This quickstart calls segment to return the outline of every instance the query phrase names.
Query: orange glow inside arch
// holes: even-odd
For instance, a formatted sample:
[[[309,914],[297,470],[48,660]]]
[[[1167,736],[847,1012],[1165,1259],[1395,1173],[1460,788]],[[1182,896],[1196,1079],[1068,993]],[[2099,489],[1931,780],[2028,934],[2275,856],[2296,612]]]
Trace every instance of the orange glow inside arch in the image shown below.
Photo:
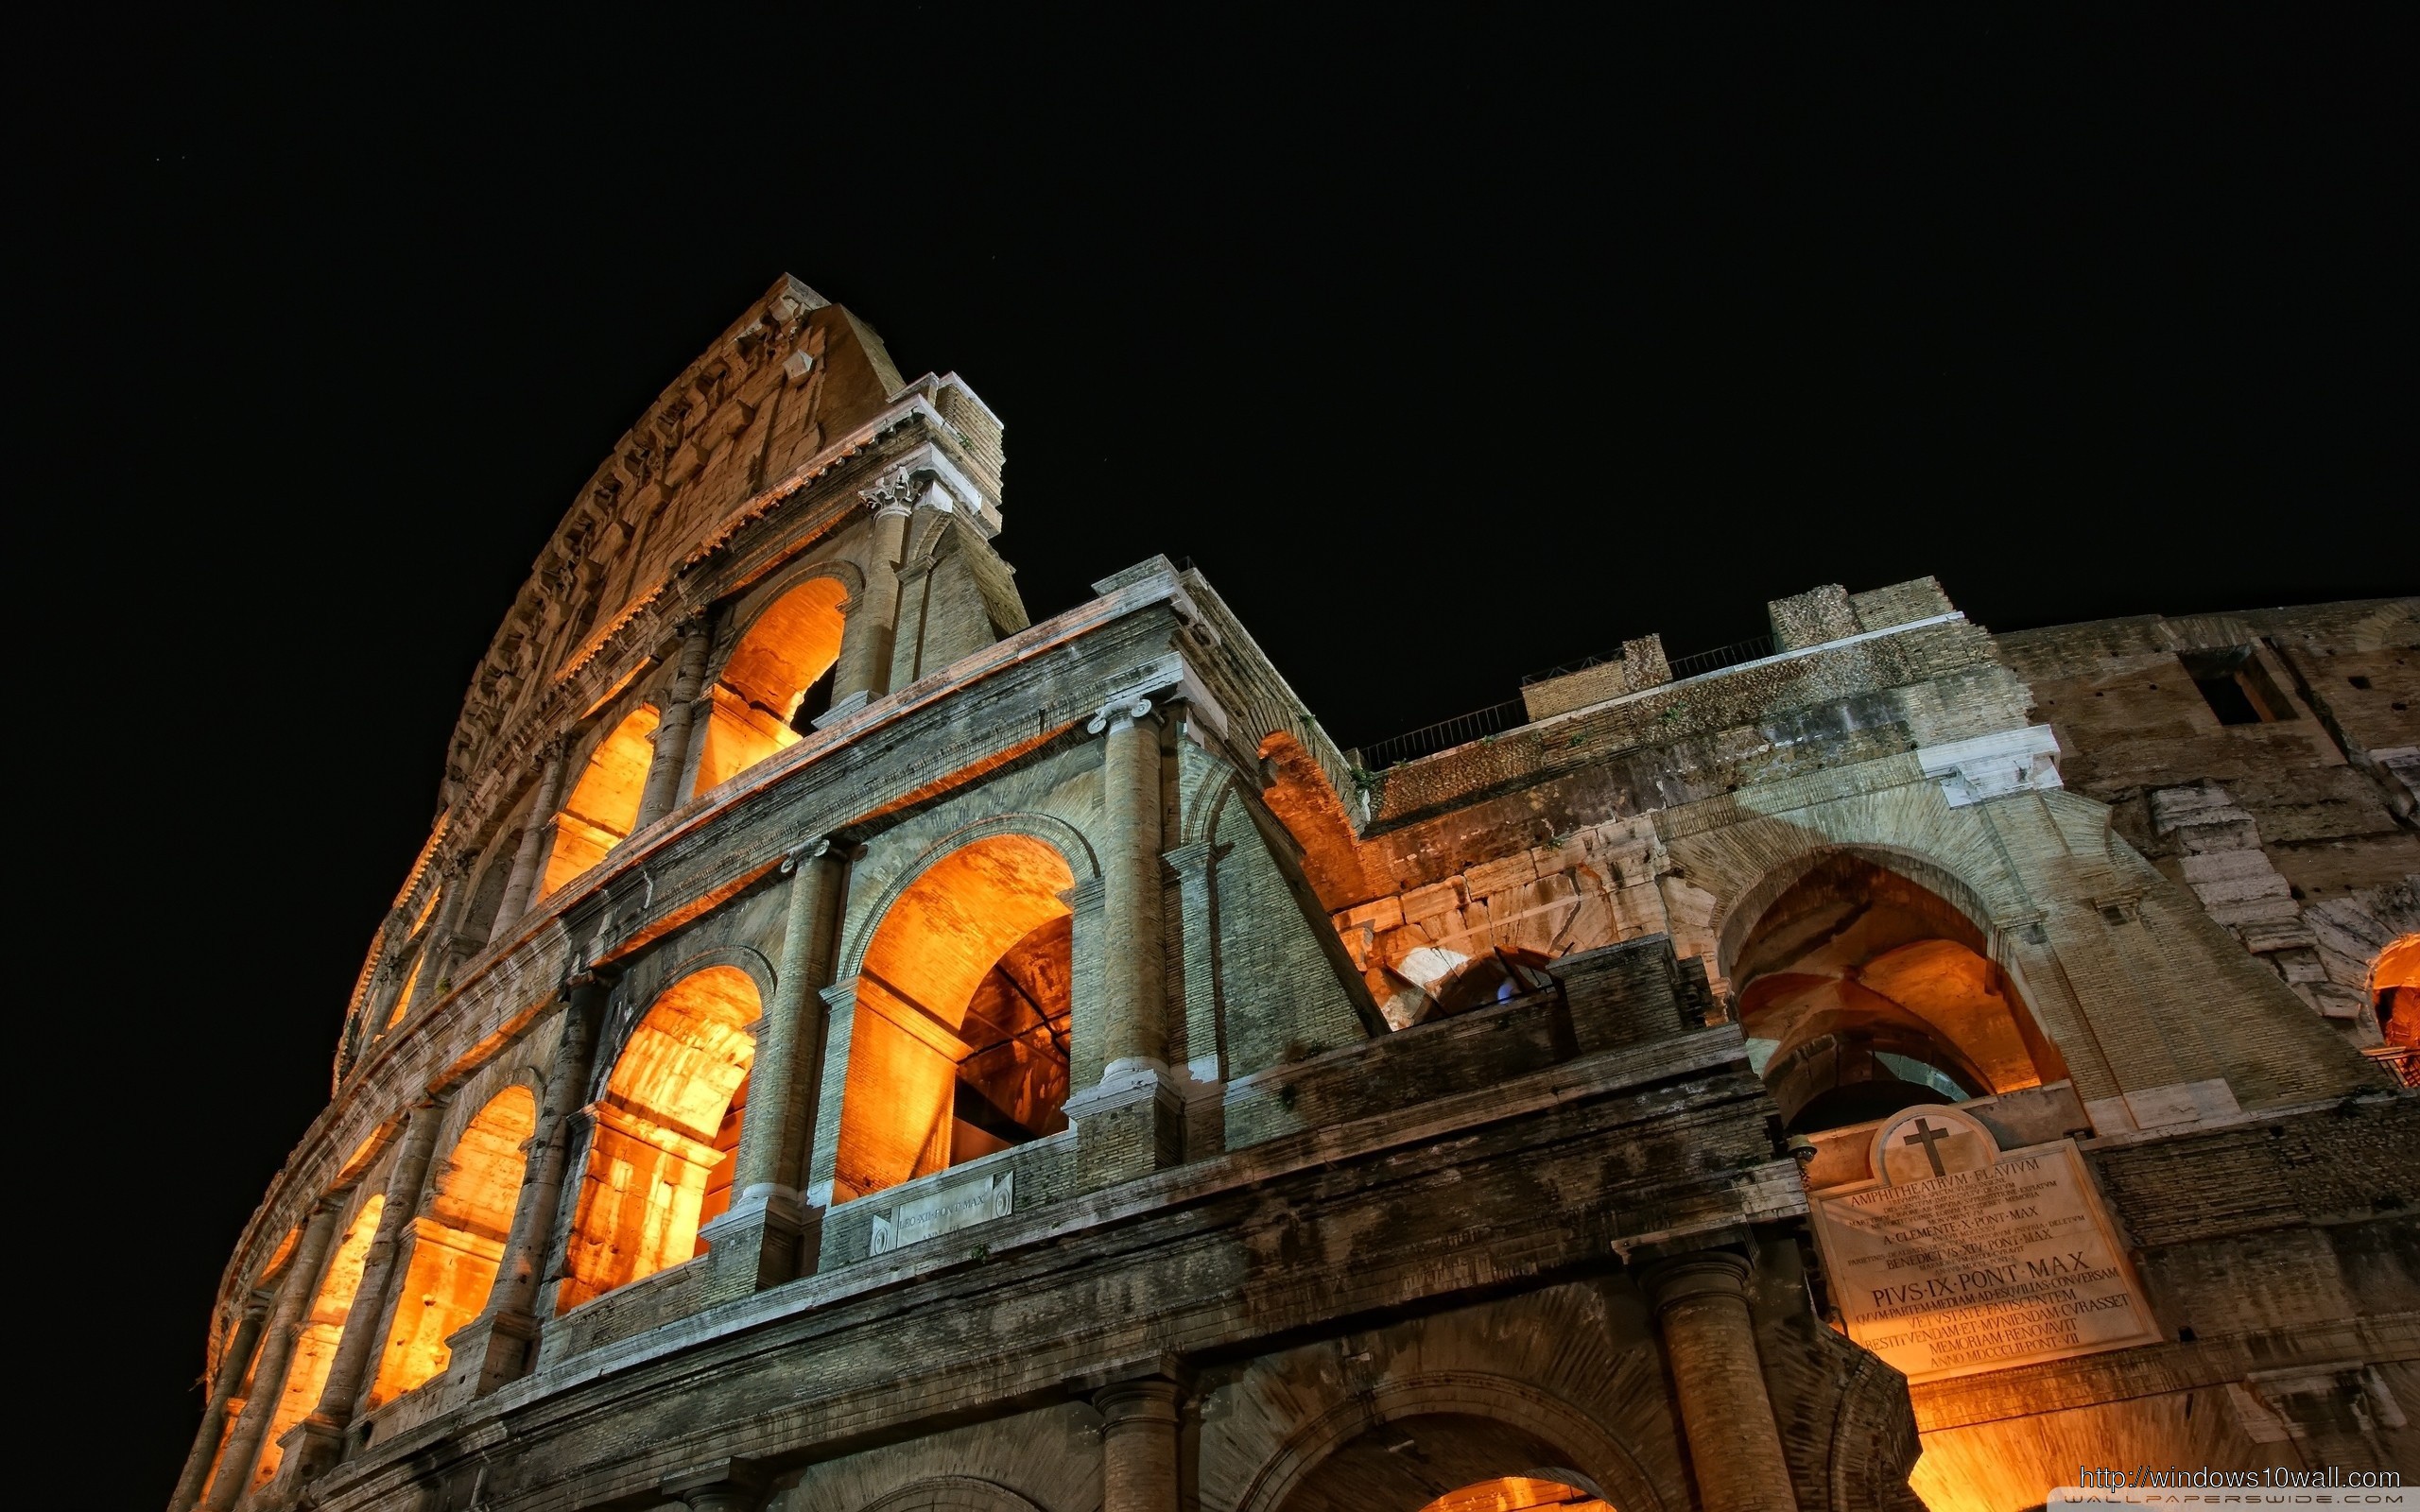
[[[934,863],[893,901],[867,947],[860,971],[836,1160],[836,1200],[864,1194],[1064,1127],[1072,967],[1070,909],[1059,895],[1074,885],[1069,866],[1055,849],[1031,837],[1011,834],[977,840]]]
[[[1857,1124],[1919,1102],[1953,1102],[2038,1086],[2066,1076],[2065,1065],[2009,977],[1987,955],[1984,936],[1959,909],[1929,888],[1857,855],[1841,852],[1820,861],[1765,909],[1745,943],[1732,973],[1740,986],[1739,1013],[1752,1058],[1795,1133]]]
[[[730,656],[715,687],[696,778],[696,791],[703,793],[798,741],[801,717],[821,713],[830,701],[826,680],[838,662],[842,633],[845,588],[837,578],[820,577],[804,582],[780,597],[752,625]]]
[[[328,1261],[320,1287],[295,1343],[284,1386],[266,1435],[254,1472],[255,1487],[272,1480],[283,1455],[278,1440],[316,1407],[331,1369],[347,1317],[358,1289],[369,1251],[383,1208],[383,1195],[372,1194],[362,1202]]]
[[[683,977],[658,996],[624,1046],[599,1102],[557,1306],[562,1312],[697,1255],[699,1228],[719,1211],[708,1200],[717,1188],[726,1204],[739,1107],[754,1047],[749,1029],[763,1010],[753,980],[735,967],[717,966]]]
[[[550,894],[599,862],[632,833],[653,751],[651,737],[661,718],[653,707],[642,707],[625,717],[594,749],[569,799],[556,816],[556,831],[540,895]]]
[[[2381,1032],[2388,1044],[2420,1051],[2420,934],[2404,936],[2386,946],[2372,967],[2371,988]]]
[[[537,1103],[527,1088],[514,1086],[491,1098],[465,1128],[438,1176],[427,1211],[413,1219],[410,1260],[397,1300],[369,1405],[374,1407],[441,1374],[451,1360],[445,1339],[475,1319],[485,1303],[498,1271],[526,1165],[525,1145],[534,1131]]]

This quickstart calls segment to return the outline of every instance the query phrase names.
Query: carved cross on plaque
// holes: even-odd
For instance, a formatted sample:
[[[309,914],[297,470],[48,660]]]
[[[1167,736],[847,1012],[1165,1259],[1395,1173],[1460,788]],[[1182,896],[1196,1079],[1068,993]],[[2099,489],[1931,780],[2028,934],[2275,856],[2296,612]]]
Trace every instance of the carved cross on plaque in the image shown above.
[[[1937,1146],[1939,1142],[1952,1137],[1953,1130],[1933,1128],[1925,1118],[1915,1120],[1914,1130],[1899,1142],[1904,1145],[1921,1147],[1930,1165],[1934,1176],[1939,1177],[1947,1174]]]

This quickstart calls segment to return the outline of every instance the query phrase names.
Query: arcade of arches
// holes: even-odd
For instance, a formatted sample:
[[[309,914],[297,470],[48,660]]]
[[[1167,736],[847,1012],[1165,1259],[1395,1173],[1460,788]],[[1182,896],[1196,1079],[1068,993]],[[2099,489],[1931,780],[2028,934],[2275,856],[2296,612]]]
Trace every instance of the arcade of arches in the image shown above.
[[[596,1108],[595,1126],[557,1303],[559,1313],[701,1253],[699,1228],[726,1210],[754,1042],[749,1031],[763,1012],[755,983],[738,968],[717,965],[681,978],[659,996],[628,1038]]]
[[[812,729],[811,720],[829,709],[842,634],[845,586],[837,578],[817,576],[784,593],[755,620],[732,651],[711,694],[712,701],[695,780],[695,791],[703,793],[795,742]]]
[[[638,814],[652,751],[651,737],[661,718],[653,706],[643,706],[624,717],[595,749],[570,797],[556,816],[554,839],[540,894],[550,894],[595,865],[631,833]]]
[[[367,1257],[384,1205],[383,1194],[372,1194],[360,1204],[326,1265],[321,1281],[296,1341],[284,1384],[254,1468],[253,1484],[261,1486],[273,1479],[282,1457],[280,1439],[316,1407],[331,1369],[347,1318],[360,1284]]]
[[[537,1103],[528,1089],[515,1085],[492,1098],[468,1124],[437,1178],[427,1211],[413,1220],[410,1257],[370,1400],[372,1408],[413,1389],[442,1372],[450,1361],[446,1338],[474,1319],[487,1301],[500,1264],[526,1164],[525,1145],[534,1131]]]
[[[1952,1103],[2041,1085],[2066,1076],[2065,1067],[2009,978],[1986,954],[1985,937],[1964,914],[1932,890],[1860,856],[1839,852],[1819,862],[1764,910],[1743,945],[1732,971],[1753,1064],[1764,1078],[1793,1134],[1876,1120],[1917,1103]]]
[[[971,842],[930,866],[893,901],[866,948],[860,970],[836,1160],[836,1193],[860,1195],[1063,1129],[1069,1079],[1072,918],[1062,894],[1074,885],[1069,866],[1055,849],[1028,836],[1006,833]]]
[[[705,725],[698,737],[696,771],[689,791],[704,793],[798,741],[830,705],[843,630],[846,585],[829,576],[810,578],[775,600],[746,631],[726,661],[705,702]],[[637,828],[662,714],[650,704],[629,713],[597,745],[554,819],[554,836],[539,894],[550,894],[603,859]]]

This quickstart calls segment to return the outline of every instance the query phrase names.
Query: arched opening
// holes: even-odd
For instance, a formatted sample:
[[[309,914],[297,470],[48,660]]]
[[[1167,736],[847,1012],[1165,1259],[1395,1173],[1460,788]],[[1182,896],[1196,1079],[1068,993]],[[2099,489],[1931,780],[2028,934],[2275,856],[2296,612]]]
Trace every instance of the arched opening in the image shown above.
[[[1280,731],[1262,740],[1257,752],[1262,761],[1263,800],[1301,849],[1304,873],[1322,907],[1331,913],[1363,902],[1381,890],[1372,885],[1364,869],[1349,816],[1316,762],[1292,736]]]
[[[2375,1010],[2385,1043],[2420,1054],[2420,934],[2403,936],[2384,948],[2372,967],[2370,984]]]
[[[653,748],[651,737],[661,718],[654,707],[643,706],[626,716],[594,749],[569,799],[555,817],[556,829],[541,895],[550,894],[600,861],[634,829]]]
[[[662,992],[629,1037],[599,1100],[558,1302],[559,1313],[700,1254],[700,1228],[725,1210],[754,1045],[749,1030],[763,1012],[754,982],[738,968],[717,966],[685,976]]]
[[[836,1199],[860,1195],[1065,1128],[1071,1015],[1072,918],[1061,895],[1074,881],[1059,851],[1035,838],[1011,834],[977,840],[934,863],[893,901],[866,948],[856,986],[856,1008],[836,1158]]]
[[[451,1359],[446,1338],[474,1320],[484,1306],[496,1278],[523,1177],[527,1144],[535,1130],[536,1102],[528,1089],[515,1085],[489,1101],[463,1130],[437,1178],[427,1211],[414,1219],[411,1255],[370,1400],[373,1408],[441,1374]]]
[[[1955,1102],[2037,1086],[2066,1076],[2065,1066],[2006,974],[1986,955],[1987,942],[1974,922],[1939,894],[1860,855],[1839,851],[1817,862],[1765,909],[1746,937],[1731,972],[1751,1060],[1771,1090],[1791,1132],[1807,1132],[1871,1121],[1917,1104]]]
[[[1396,1418],[1369,1428],[1338,1447],[1288,1489],[1278,1512],[1526,1512],[1532,1508],[1554,1508],[1561,1512],[1598,1512],[1610,1506],[1594,1481],[1571,1466],[1571,1456],[1537,1435],[1512,1424],[1481,1416],[1438,1413]]]
[[[1499,1477],[1453,1491],[1431,1502],[1421,1512],[1537,1512],[1558,1509],[1562,1512],[1614,1512],[1609,1503],[1589,1491],[1558,1481],[1527,1477]]]
[[[381,1031],[392,1028],[406,1014],[412,1001],[426,954],[425,946],[416,951],[389,1005]]]
[[[707,791],[795,742],[812,730],[812,720],[830,708],[843,626],[840,606],[847,596],[845,585],[834,577],[809,578],[781,596],[755,620],[732,652],[712,693],[712,705],[696,775],[696,792]]]
[[[334,1251],[294,1346],[282,1392],[263,1441],[254,1474],[254,1486],[266,1485],[274,1475],[283,1455],[278,1441],[316,1407],[326,1383],[383,1209],[383,1195],[373,1194],[363,1201]]]

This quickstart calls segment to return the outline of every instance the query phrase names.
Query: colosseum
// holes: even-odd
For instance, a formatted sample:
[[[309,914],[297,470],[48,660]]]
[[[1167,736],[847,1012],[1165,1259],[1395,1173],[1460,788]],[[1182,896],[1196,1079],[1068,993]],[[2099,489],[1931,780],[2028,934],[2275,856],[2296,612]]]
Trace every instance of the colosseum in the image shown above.
[[[205,1406],[172,1510],[1222,1512],[2029,1508],[2101,1467],[2208,1467],[2276,1476],[2420,1470],[2420,598],[1993,632],[1925,579],[1777,600],[1760,642],[1670,658],[1655,634],[1520,684],[1517,701],[1361,749],[1340,748],[1201,573],[1158,557],[1106,576],[1079,608],[1031,624],[1003,557],[1003,423],[956,375],[904,380],[867,323],[785,278],[669,387],[593,474],[521,590],[467,692],[430,829],[344,1008],[330,1100],[270,1187],[226,1267],[209,1330]]]

